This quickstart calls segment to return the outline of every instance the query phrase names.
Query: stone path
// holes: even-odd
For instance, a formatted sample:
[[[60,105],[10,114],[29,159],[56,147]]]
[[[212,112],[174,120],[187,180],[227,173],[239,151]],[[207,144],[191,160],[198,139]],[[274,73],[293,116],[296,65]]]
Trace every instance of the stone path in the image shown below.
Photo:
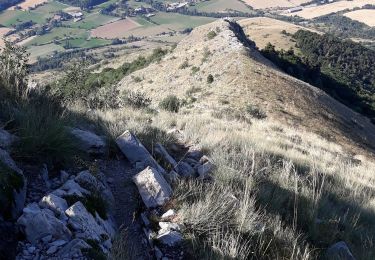
[[[109,184],[115,199],[115,209],[114,216],[117,224],[120,229],[125,229],[129,238],[129,243],[132,253],[132,259],[140,259],[144,260],[153,259],[151,255],[148,243],[142,229],[138,212],[141,204],[136,186],[134,184],[131,179],[136,173],[125,159],[119,160],[111,160],[103,162],[101,169],[106,175],[109,180],[111,180]]]

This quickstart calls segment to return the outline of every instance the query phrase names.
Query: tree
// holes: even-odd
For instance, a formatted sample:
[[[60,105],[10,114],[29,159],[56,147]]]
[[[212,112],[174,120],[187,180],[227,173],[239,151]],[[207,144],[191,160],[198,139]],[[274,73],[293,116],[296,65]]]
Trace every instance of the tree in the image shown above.
[[[17,98],[22,98],[26,97],[27,91],[27,86],[28,66],[27,64],[29,55],[26,51],[26,47],[19,46],[10,42],[5,40],[5,47],[0,50],[0,79],[2,86],[3,90],[5,89],[6,93],[11,95]]]

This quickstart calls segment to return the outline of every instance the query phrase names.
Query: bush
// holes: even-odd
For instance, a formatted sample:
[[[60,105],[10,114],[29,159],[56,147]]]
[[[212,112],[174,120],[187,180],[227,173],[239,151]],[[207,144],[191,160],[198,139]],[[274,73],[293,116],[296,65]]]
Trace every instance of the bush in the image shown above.
[[[246,112],[252,116],[253,117],[257,119],[265,119],[267,117],[266,113],[259,108],[255,106],[249,105],[247,105],[246,108]]]
[[[175,112],[176,114],[179,110],[181,104],[179,99],[174,95],[169,95],[160,102],[159,106],[163,109],[170,112]]]
[[[188,67],[189,67],[189,65],[188,60],[185,60],[179,67],[179,69],[184,69]]]
[[[210,40],[216,37],[217,35],[217,34],[215,31],[211,31],[207,34],[207,38]]]
[[[214,78],[212,74],[209,74],[207,78],[207,83],[210,84],[214,82]]]
[[[146,96],[145,94],[140,92],[135,92],[131,91],[127,93],[126,92],[124,99],[126,104],[136,108],[144,108],[148,107],[151,103],[151,99],[147,97]]]

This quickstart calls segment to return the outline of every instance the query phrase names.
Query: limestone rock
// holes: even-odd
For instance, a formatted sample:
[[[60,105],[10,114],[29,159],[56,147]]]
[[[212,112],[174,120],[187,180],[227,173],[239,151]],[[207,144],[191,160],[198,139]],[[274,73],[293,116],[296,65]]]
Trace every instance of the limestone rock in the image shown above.
[[[102,138],[95,134],[91,132],[75,128],[74,128],[69,132],[78,140],[79,148],[83,151],[93,155],[101,155],[105,154],[107,149],[105,141]]]
[[[69,240],[71,236],[71,233],[64,223],[55,217],[53,212],[47,209],[40,209],[37,203],[33,203],[24,208],[22,216],[18,219],[17,223],[22,227],[26,235],[28,241],[36,245],[37,241],[51,234],[54,239],[62,239]]]
[[[350,250],[345,242],[341,241],[333,245],[329,248],[328,249],[326,253],[326,259],[339,260],[355,260],[355,259]]]
[[[55,191],[53,192],[52,193],[58,196],[60,196],[59,194],[63,193],[65,195],[75,195],[81,197],[82,197],[85,195],[89,195],[90,193],[89,191],[83,188],[77,183],[73,180],[68,180],[60,189]],[[62,190],[63,192],[61,192]]]
[[[175,160],[167,151],[164,147],[164,146],[159,143],[157,143],[155,147],[155,151],[163,157],[165,161],[169,163],[173,168],[177,166],[177,162]]]
[[[68,205],[65,199],[59,197],[53,194],[50,194],[45,196],[40,200],[39,205],[40,207],[49,209],[53,211],[57,216],[65,216],[65,211],[68,207]]]
[[[75,229],[77,233],[76,237],[87,239],[92,239],[98,241],[102,241],[102,235],[109,236],[103,228],[96,222],[94,217],[87,211],[82,202],[78,201],[65,211],[66,215],[69,217],[69,224]]]
[[[176,214],[175,210],[171,209],[169,210],[162,215],[161,218],[163,220],[175,217],[176,215]]]
[[[172,195],[172,189],[164,178],[155,168],[148,167],[133,177],[133,180],[137,186],[140,194],[145,204],[148,208],[153,208],[158,206],[162,206],[167,200],[169,200]]]
[[[123,153],[127,158],[133,165],[137,165],[137,169],[142,170],[149,166],[155,169],[162,174],[165,174],[165,170],[159,165],[147,150],[138,139],[137,137],[133,135],[130,131],[126,131],[116,139],[116,143]]]
[[[182,229],[182,228],[179,224],[175,223],[167,222],[159,222],[159,225],[161,229],[158,234],[163,233],[166,231],[174,230],[175,231],[181,231]]]

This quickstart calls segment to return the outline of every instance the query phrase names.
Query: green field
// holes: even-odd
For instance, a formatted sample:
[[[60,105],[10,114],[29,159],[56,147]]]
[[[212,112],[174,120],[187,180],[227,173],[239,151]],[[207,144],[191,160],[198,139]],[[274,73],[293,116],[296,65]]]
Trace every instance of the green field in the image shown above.
[[[27,43],[28,46],[33,45],[41,45],[43,44],[50,43],[53,41],[60,41],[67,38],[85,38],[88,36],[88,32],[86,30],[75,28],[58,27],[53,29],[48,33],[40,36],[39,36]]]
[[[195,9],[202,12],[222,12],[231,10],[243,12],[245,13],[252,12],[250,8],[240,1],[238,0],[209,0],[211,1],[207,1],[196,3],[195,6],[190,7],[190,9]]]
[[[34,12],[41,13],[54,13],[58,11],[62,10],[65,8],[69,7],[70,6],[56,1],[50,1],[32,11]]]
[[[53,16],[53,14],[45,13],[40,13],[32,11],[11,10],[3,11],[0,15],[0,24],[5,25],[3,26],[9,27],[13,26],[13,25],[28,21],[32,21],[35,23],[40,24],[45,23],[46,19]]]
[[[89,39],[81,38],[76,38],[78,39],[74,39],[63,41],[61,42],[65,45],[67,45],[71,48],[90,48],[108,45],[111,44],[111,41],[109,40],[94,38]]]
[[[192,28],[205,24],[209,23],[217,19],[215,18],[205,17],[191,16],[183,15],[175,13],[163,13],[161,12],[156,14],[156,16],[152,17],[151,20],[156,23],[161,25],[164,27],[174,31],[175,30],[182,30],[188,28]]]
[[[62,51],[66,50],[61,46],[56,44],[51,43],[51,44],[42,45],[38,46],[31,46],[28,48],[28,52],[31,54],[30,57],[31,60],[36,60],[37,57],[44,57],[51,54],[56,51]]]
[[[109,22],[118,20],[120,18],[118,18],[111,16],[104,15],[97,13],[93,13],[91,14],[87,14],[84,18],[84,19],[78,22],[77,22],[70,21],[66,23],[64,24],[74,28],[88,29],[87,30],[93,29],[105,24],[109,23]]]

